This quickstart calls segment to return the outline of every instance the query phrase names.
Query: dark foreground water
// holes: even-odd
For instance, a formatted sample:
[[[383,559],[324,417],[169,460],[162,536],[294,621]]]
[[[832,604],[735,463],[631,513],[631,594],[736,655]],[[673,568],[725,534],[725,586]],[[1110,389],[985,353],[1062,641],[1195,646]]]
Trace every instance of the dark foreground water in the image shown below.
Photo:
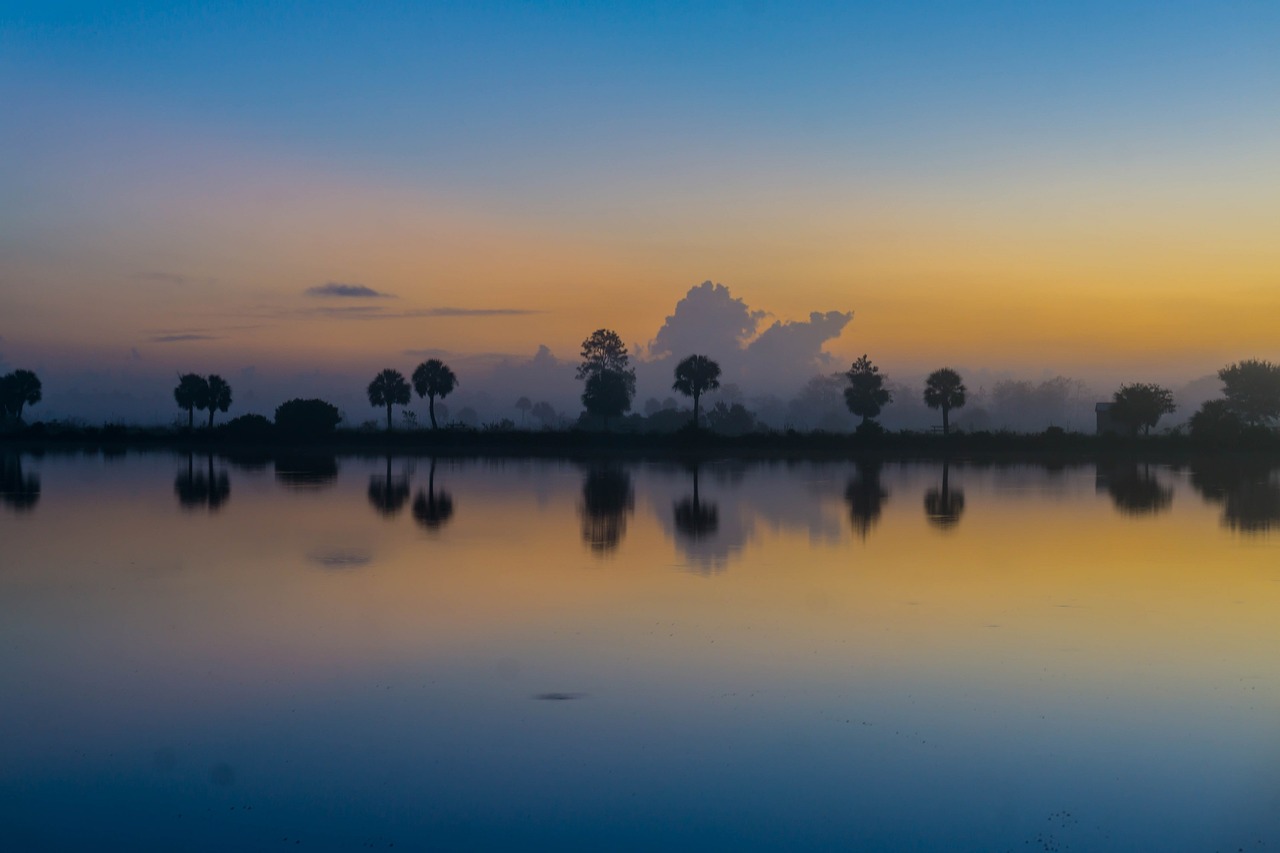
[[[510,849],[603,850],[1257,850],[1280,848],[1280,477],[1258,461],[1167,467],[1116,464],[1057,469],[968,465],[814,464],[593,465],[549,462],[304,457],[236,459],[160,455],[0,457],[0,850]]]

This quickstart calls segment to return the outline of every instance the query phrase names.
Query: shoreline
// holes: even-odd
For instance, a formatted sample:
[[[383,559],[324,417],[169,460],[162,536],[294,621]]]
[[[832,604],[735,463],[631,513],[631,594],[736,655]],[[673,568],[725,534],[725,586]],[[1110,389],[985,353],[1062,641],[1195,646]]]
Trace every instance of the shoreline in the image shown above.
[[[215,453],[222,455],[269,455],[304,452],[330,455],[579,459],[616,458],[620,460],[671,459],[705,460],[719,459],[816,461],[867,458],[1007,462],[1087,462],[1096,459],[1175,463],[1201,457],[1280,459],[1280,435],[1254,435],[1232,444],[1200,442],[1181,435],[1139,437],[1101,436],[1057,431],[1035,434],[995,433],[954,433],[948,436],[918,433],[857,434],[789,431],[729,436],[688,429],[673,433],[612,433],[581,431],[493,431],[453,429],[381,432],[338,431],[324,435],[234,435],[217,429],[195,431],[117,427],[58,429],[36,424],[24,430],[0,434],[0,451],[28,453],[103,451],[110,453],[157,451]]]

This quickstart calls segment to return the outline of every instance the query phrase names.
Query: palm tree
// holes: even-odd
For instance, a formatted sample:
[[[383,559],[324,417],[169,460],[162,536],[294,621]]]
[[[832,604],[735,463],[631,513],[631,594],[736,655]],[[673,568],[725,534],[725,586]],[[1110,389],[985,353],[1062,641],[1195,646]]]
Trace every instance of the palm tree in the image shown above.
[[[0,378],[0,421],[3,421],[7,411],[12,412],[16,420],[21,420],[23,406],[37,404],[42,398],[42,385],[35,373],[29,370],[18,369]]]
[[[693,401],[693,423],[696,428],[699,421],[699,400],[702,393],[719,388],[721,369],[717,362],[703,355],[692,355],[679,362],[674,371],[675,379],[673,389],[687,396],[691,396]]]
[[[949,368],[942,368],[931,373],[927,379],[923,395],[924,401],[930,408],[941,409],[943,420],[943,435],[949,434],[949,411],[954,408],[962,408],[965,404],[966,388],[957,372]]]
[[[215,411],[226,412],[231,404],[232,400],[231,386],[219,375],[213,374],[207,378],[208,395],[209,427],[213,426]]]
[[[524,426],[526,413],[531,409],[533,405],[530,399],[526,396],[522,396],[515,402],[515,407],[521,411],[521,426]]]
[[[204,410],[208,404],[209,396],[209,386],[207,380],[198,374],[190,373],[179,376],[179,383],[174,390],[174,397],[179,407],[187,411],[189,419],[188,430],[194,429],[194,409]]]
[[[369,401],[372,406],[385,406],[387,411],[387,428],[389,432],[392,428],[392,405],[406,405],[411,401],[410,387],[401,373],[393,369],[388,368],[381,371],[368,386],[367,391]]]
[[[438,429],[434,409],[434,401],[437,396],[443,399],[455,389],[458,380],[455,374],[448,366],[438,359],[430,359],[418,365],[412,376],[413,386],[420,398],[427,397],[429,401],[429,412],[432,429]]]

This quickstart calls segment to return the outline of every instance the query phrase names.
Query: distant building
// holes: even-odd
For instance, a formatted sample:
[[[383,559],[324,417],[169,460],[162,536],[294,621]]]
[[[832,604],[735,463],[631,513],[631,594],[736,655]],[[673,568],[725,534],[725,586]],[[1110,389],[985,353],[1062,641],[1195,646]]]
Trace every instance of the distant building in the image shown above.
[[[1110,402],[1100,402],[1095,405],[1096,425],[1096,432],[1098,435],[1119,433],[1122,431],[1119,426],[1112,417],[1112,409],[1114,404]]]

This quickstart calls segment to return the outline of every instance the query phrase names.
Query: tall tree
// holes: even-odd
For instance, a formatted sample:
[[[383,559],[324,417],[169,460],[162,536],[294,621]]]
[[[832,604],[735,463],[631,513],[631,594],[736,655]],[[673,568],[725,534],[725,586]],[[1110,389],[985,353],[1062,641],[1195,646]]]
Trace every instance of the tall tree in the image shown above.
[[[630,408],[632,389],[625,374],[612,370],[605,370],[591,375],[587,378],[581,399],[584,406],[591,415],[602,419],[607,431],[610,418],[619,417]]]
[[[884,406],[893,400],[891,392],[883,387],[885,378],[865,354],[852,364],[850,369],[845,375],[850,384],[844,391],[846,405],[853,414],[862,418],[864,424],[878,415]]]
[[[429,412],[432,429],[437,429],[434,402],[437,396],[443,399],[455,389],[458,381],[453,371],[439,359],[430,359],[418,365],[412,374],[413,386],[420,399],[425,396],[429,401]]]
[[[521,411],[521,425],[523,428],[525,421],[525,416],[533,406],[531,400],[526,396],[521,396],[515,403],[515,407]]]
[[[583,341],[581,353],[582,361],[577,370],[577,379],[584,380],[595,374],[606,371],[612,371],[629,375],[634,384],[634,371],[630,368],[627,348],[615,331],[601,328],[595,331]]]
[[[719,378],[721,371],[719,364],[706,356],[694,354],[689,356],[678,363],[674,370],[675,381],[672,389],[693,398],[693,425],[698,427],[699,419],[699,400],[702,393],[719,388]]]
[[[387,428],[389,432],[392,428],[392,406],[397,405],[407,405],[411,400],[410,387],[401,372],[388,368],[381,371],[368,386],[367,393],[370,404],[376,407],[385,406],[387,414]]]
[[[941,409],[943,421],[943,435],[949,434],[949,413],[952,409],[964,407],[966,400],[966,388],[957,372],[949,368],[943,368],[933,372],[927,377],[923,395],[924,401],[929,408]]]
[[[1252,425],[1264,425],[1280,416],[1280,366],[1263,360],[1251,359],[1235,363],[1221,369],[1218,374],[1224,385],[1224,395],[1232,409],[1245,423]]]
[[[207,406],[209,399],[209,386],[205,377],[192,373],[180,375],[178,384],[174,390],[174,397],[178,406],[187,411],[189,420],[188,425],[189,430],[193,429],[194,423],[194,409],[204,410]]]
[[[208,396],[209,428],[213,426],[215,411],[227,412],[232,402],[232,393],[230,385],[219,375],[214,374],[207,377]]]
[[[24,369],[18,369],[0,378],[0,421],[6,412],[11,413],[16,420],[22,420],[22,411],[25,405],[34,405],[42,400],[42,384],[34,372]]]
[[[1135,434],[1141,429],[1147,434],[1163,415],[1173,413],[1176,409],[1172,393],[1169,389],[1150,383],[1135,383],[1121,386],[1114,394],[1111,415],[1116,422],[1127,427]]]
[[[603,419],[607,430],[608,420],[629,410],[635,391],[635,371],[630,366],[627,348],[615,331],[601,328],[595,331],[582,342],[581,356],[582,360],[577,370],[576,377],[587,382],[581,399],[588,412]]]

